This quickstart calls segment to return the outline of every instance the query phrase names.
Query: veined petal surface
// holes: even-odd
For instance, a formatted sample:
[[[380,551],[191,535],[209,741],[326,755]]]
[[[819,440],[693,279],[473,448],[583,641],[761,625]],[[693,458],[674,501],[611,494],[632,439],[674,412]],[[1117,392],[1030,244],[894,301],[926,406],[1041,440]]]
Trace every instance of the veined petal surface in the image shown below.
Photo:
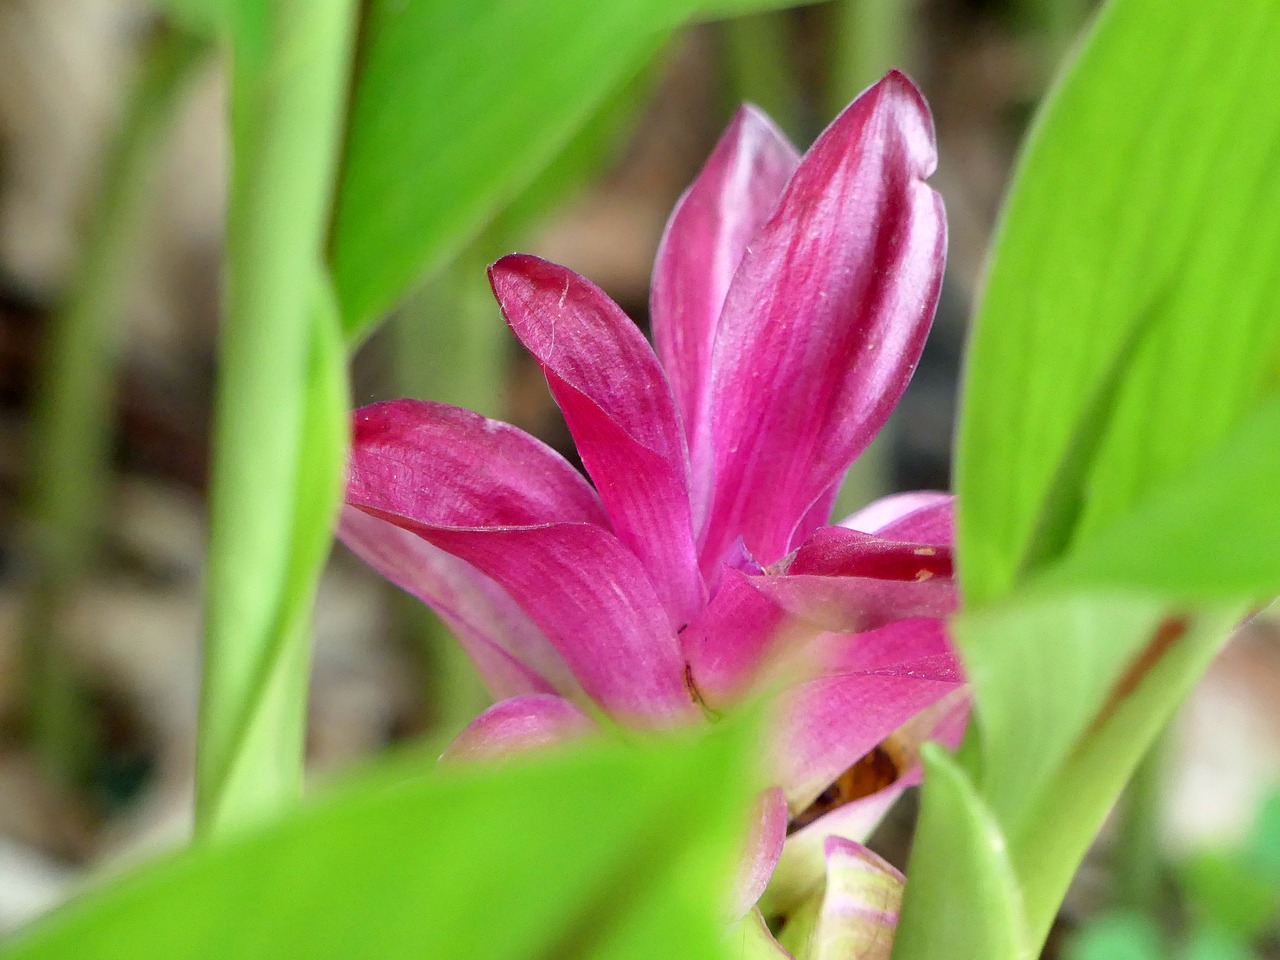
[[[873,852],[853,841],[833,836],[825,841],[826,885],[808,956],[809,960],[890,960],[906,880],[899,871]]]
[[[923,181],[935,170],[936,154],[931,118],[920,94],[904,76],[894,72],[860,96],[828,128],[801,161],[775,212],[746,252],[726,296],[713,350],[710,429],[714,452],[715,494],[701,550],[702,569],[713,571],[733,538],[742,535],[750,552],[766,565],[790,551],[796,526],[821,493],[833,485],[881,427],[912,375],[934,314],[945,256],[945,219],[940,197]]]
[[[562,658],[538,627],[498,584],[464,561],[449,554],[415,534],[351,506],[345,506],[339,520],[338,537],[353,552],[391,582],[427,604],[442,618],[470,656],[491,695],[497,700],[532,693],[572,693],[580,688]]]
[[[774,210],[785,187],[800,161],[800,155],[776,126],[761,110],[746,104],[739,109],[696,179],[678,202],[668,222],[655,260],[650,302],[652,330],[657,354],[666,370],[690,443],[695,521],[702,522],[712,482],[709,437],[703,429],[710,381],[712,349],[727,290],[746,250]]]
[[[657,358],[638,328],[604,292],[569,269],[528,255],[510,255],[496,262],[489,270],[491,285],[511,329],[540,365],[613,524],[616,535],[644,564],[670,617],[673,631],[688,623],[705,602],[705,590],[697,566],[690,509],[688,465],[685,441],[668,383]]]
[[[410,404],[408,417],[403,403],[377,405],[357,412],[347,492],[348,504],[415,534],[475,567],[502,587],[555,646],[586,693],[615,715],[648,725],[674,723],[697,713],[684,680],[684,663],[676,638],[650,579],[635,556],[612,534],[591,488],[564,460],[516,429],[442,404]]]

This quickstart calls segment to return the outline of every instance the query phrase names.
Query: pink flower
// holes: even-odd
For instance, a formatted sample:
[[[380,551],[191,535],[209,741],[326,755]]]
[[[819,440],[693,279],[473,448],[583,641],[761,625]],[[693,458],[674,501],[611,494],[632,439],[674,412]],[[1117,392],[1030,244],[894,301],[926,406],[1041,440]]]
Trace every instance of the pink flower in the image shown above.
[[[745,913],[777,867],[781,912],[794,878],[857,859],[829,836],[860,840],[914,773],[911,744],[932,732],[962,682],[941,621],[953,608],[950,498],[929,492],[887,498],[838,526],[825,526],[842,475],[882,426],[911,377],[934,313],[945,256],[945,222],[941,199],[923,182],[936,165],[932,126],[924,100],[905,77],[893,72],[847,107],[802,158],[760,111],[743,107],[671,217],[655,265],[651,306],[656,351],[614,303],[590,282],[562,267],[523,254],[505,257],[489,269],[492,286],[511,329],[541,365],[595,488],[550,448],[511,426],[436,402],[396,401],[358,410],[341,538],[380,572],[439,611],[466,647],[497,700],[450,748],[454,754],[489,754],[564,739],[595,726],[578,705],[590,699],[622,723],[649,727],[707,721],[754,689],[791,679],[771,760],[779,788],[768,793],[740,898]],[[885,739],[914,723],[898,757]]]

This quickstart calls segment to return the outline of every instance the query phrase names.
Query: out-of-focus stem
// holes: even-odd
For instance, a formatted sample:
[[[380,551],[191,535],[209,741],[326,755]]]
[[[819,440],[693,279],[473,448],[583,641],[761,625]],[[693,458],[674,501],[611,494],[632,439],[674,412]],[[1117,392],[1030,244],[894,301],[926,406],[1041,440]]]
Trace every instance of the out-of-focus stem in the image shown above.
[[[444,268],[411,299],[395,320],[395,380],[403,395],[455,404],[494,417],[501,415],[501,394],[510,339],[488,287],[483,257],[469,253]],[[471,661],[447,629],[431,611],[406,596],[400,607],[403,625],[423,646],[429,673],[429,694],[437,727],[456,732],[488,704],[488,695]]]
[[[733,102],[751,102],[762,108],[792,137],[803,140],[806,132],[804,101],[791,57],[791,35],[788,26],[788,11],[782,10],[729,19],[723,23],[723,45],[727,78]]]
[[[1113,870],[1118,904],[1149,914],[1157,914],[1161,905],[1163,889],[1164,864],[1160,849],[1161,800],[1163,791],[1167,735],[1162,735],[1153,745],[1137,767],[1121,799],[1119,826],[1113,858]]]
[[[49,773],[68,784],[78,782],[84,771],[90,735],[84,708],[66,653],[57,642],[57,619],[68,598],[83,577],[97,547],[103,514],[112,434],[118,346],[125,297],[146,216],[155,199],[153,189],[166,138],[186,85],[208,49],[203,40],[163,27],[148,40],[140,70],[120,126],[111,145],[73,282],[61,307],[52,315],[36,389],[36,405],[28,449],[31,515],[33,520],[33,581],[26,608],[25,638],[27,714],[33,745]]]
[[[915,10],[914,0],[841,0],[834,9],[835,22],[832,36],[831,67],[827,107],[828,115],[834,116],[858,93],[883,76],[890,68],[911,69],[909,40],[912,20]]]
[[[197,751],[196,826],[205,835],[234,830],[289,805],[301,792],[309,663],[308,611],[329,541],[342,460],[321,446],[344,433],[340,351],[329,340],[337,334],[335,308],[324,286],[322,264],[346,101],[357,5],[354,0],[271,0],[258,6],[247,33],[234,37],[235,67],[232,86],[232,176],[228,210],[226,288],[214,424],[203,679]],[[304,470],[300,464],[314,455],[319,464]]]

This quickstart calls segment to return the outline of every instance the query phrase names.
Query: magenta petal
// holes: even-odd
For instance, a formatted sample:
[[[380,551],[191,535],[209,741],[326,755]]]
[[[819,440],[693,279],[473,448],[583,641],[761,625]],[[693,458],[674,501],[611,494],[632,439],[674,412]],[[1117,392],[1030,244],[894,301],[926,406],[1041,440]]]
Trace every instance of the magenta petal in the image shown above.
[[[786,800],[782,791],[776,787],[763,791],[757,803],[755,821],[748,839],[747,850],[735,886],[731,917],[736,920],[744,916],[756,903],[767,886],[786,840],[789,815]]]
[[[916,715],[962,686],[962,678],[952,657],[932,656],[865,671],[831,675],[799,684],[789,692],[784,725],[774,753],[774,768],[793,810],[802,810],[842,773]]]
[[[337,534],[344,544],[384,577],[431,607],[449,627],[475,664],[495,700],[530,693],[569,693],[579,688],[562,657],[532,621],[498,584],[465,562],[444,552],[418,536],[348,505],[342,513]]]
[[[701,552],[703,571],[710,570],[738,534],[763,564],[775,561],[791,549],[795,527],[817,497],[833,484],[879,430],[910,379],[930,325],[940,288],[945,249],[945,220],[940,197],[923,182],[937,162],[932,125],[924,100],[906,78],[895,72],[865,92],[831,124],[805,156],[782,197],[777,211],[750,245],[727,294],[713,352],[711,432],[715,455],[716,493]]]
[[[924,582],[936,578],[951,578],[953,571],[951,551],[945,546],[893,540],[880,535],[868,534],[842,527],[824,527],[814,532],[796,552],[794,556],[776,566],[787,575],[871,577],[889,580]],[[899,519],[892,526],[906,524],[908,519]]]
[[[585,479],[555,451],[517,428],[447,404],[400,399],[359,408],[353,416],[353,448],[348,480],[348,503],[378,502],[391,512],[402,513],[423,522],[462,527],[521,526],[559,522],[577,522],[609,527],[599,499]]]
[[[559,697],[547,695],[526,695],[502,701],[489,708],[466,727],[442,753],[442,759],[490,759],[547,747],[588,735],[598,730],[596,723],[570,702]]]
[[[745,105],[740,108],[696,179],[678,202],[668,222],[654,265],[651,295],[651,319],[655,345],[679,407],[690,444],[695,505],[701,512],[710,493],[711,467],[709,444],[701,429],[708,395],[712,349],[726,293],[749,243],[770,216],[801,157],[774,123],[755,107]]]
[[[918,543],[950,545],[954,540],[954,498],[949,494],[931,491],[920,491],[895,494],[878,500],[840,522],[839,526],[898,540]]]
[[[745,574],[735,569],[726,569],[719,588],[710,605],[680,637],[694,683],[705,702],[714,707],[727,705],[743,694],[764,671],[766,659],[776,646],[792,646],[797,640],[795,624],[789,621],[784,610],[754,587],[764,578]],[[816,631],[810,626],[801,625],[802,638],[812,637]]]
[[[502,257],[489,271],[491,284],[512,330],[539,363],[566,420],[584,464],[596,484],[619,539],[641,560],[654,582],[675,630],[687,624],[706,599],[697,566],[690,512],[688,468],[684,437],[662,367],[641,332],[600,289],[566,268],[526,255]]]
[[[653,586],[638,560],[608,531],[591,488],[565,463],[536,441],[512,428],[448,406],[400,403],[369,407],[357,413],[347,492],[347,503],[415,534],[478,569],[502,587],[555,646],[588,695],[620,717],[669,722],[696,713],[684,681],[684,660]]]
[[[920,581],[901,581],[874,577],[798,575],[755,577],[751,583],[763,595],[771,600],[793,617],[823,631],[838,633],[854,633],[871,630],[898,619],[917,617],[942,618],[956,609],[956,593],[953,580],[936,577]]]

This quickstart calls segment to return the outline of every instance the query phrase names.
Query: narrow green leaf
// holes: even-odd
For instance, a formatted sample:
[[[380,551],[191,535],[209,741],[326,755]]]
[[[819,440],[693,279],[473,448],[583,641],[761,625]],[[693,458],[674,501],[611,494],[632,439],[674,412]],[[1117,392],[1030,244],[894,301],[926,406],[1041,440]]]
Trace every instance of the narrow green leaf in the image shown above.
[[[1030,960],[1033,954],[1024,926],[1021,898],[1000,828],[964,770],[936,744],[928,744],[921,751],[926,774],[899,928],[892,955],[895,960],[934,960],[943,953],[950,960]]]
[[[1010,589],[1020,576],[1112,524],[1219,444],[1255,411],[1280,377],[1280,276],[1271,266],[1280,256],[1280,101],[1268,92],[1280,86],[1280,7],[1269,0],[1250,0],[1211,10],[1189,0],[1111,0],[1073,68],[1049,100],[1033,134],[1009,197],[971,347],[957,458],[961,575],[969,602],[982,605]]]
[[[313,297],[313,335],[306,383],[296,490],[293,499],[293,526],[288,563],[278,590],[278,606],[256,661],[251,666],[252,675],[244,696],[218,725],[227,739],[215,767],[212,756],[205,759],[204,779],[211,798],[206,812],[216,822],[242,816],[242,802],[256,807],[257,801],[244,798],[295,796],[300,790],[311,645],[311,607],[332,540],[332,532],[344,490],[343,475],[349,437],[346,358],[336,305],[328,284],[318,279]]]
[[[300,790],[307,669],[305,610],[337,503],[321,509],[341,471],[341,448],[332,443],[345,419],[332,396],[343,366],[332,354],[332,302],[316,295],[347,82],[355,7],[351,0],[282,0],[269,4],[236,2],[232,116],[233,163],[227,227],[227,277],[211,468],[209,564],[203,682],[197,760],[197,826],[203,830],[239,826],[294,799]]]
[[[330,253],[348,336],[359,337],[415,280],[460,251],[492,215],[543,169],[600,104],[639,68],[664,40],[664,25],[673,25],[689,0],[625,0],[599,5],[586,17],[578,0],[474,0],[464,5],[447,0],[372,0],[366,9]]]
[[[403,759],[362,783],[339,791],[266,828],[214,844],[205,843],[88,896],[46,921],[3,954],[9,960],[126,956],[133,960],[214,960],[233,956],[347,960],[452,957],[474,960],[635,960],[663,956],[710,960],[721,956],[726,920],[717,891],[727,891],[747,825],[757,751],[754,730],[741,729],[645,745],[593,744],[556,755],[483,767],[434,767],[424,758]]]

